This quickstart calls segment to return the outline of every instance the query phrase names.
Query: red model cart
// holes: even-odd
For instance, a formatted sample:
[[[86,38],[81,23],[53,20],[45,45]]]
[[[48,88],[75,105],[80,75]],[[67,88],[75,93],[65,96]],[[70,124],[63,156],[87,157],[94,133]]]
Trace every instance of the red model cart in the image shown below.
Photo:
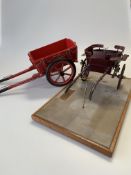
[[[72,81],[76,73],[76,70],[74,62],[77,62],[77,47],[75,42],[70,39],[64,39],[48,45],[29,52],[28,55],[30,60],[32,64],[29,68],[17,73],[6,77],[1,79],[0,82],[6,81],[14,78],[28,72],[33,70],[35,69],[39,72],[27,79],[11,85],[7,87],[0,89],[0,93],[2,93],[8,90],[16,87],[29,82],[36,79],[46,75],[47,79],[52,85],[59,86],[63,86],[67,84],[71,81]]]

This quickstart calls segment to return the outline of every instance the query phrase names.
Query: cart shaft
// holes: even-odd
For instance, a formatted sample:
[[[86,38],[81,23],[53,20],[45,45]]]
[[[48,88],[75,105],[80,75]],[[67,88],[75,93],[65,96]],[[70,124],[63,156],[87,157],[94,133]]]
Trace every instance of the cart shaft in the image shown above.
[[[14,84],[8,86],[1,89],[0,88],[0,93],[2,93],[9,90],[19,86],[27,83],[38,78],[42,77],[44,75],[42,75],[38,73],[36,74],[33,75],[33,76],[22,81],[20,81]]]
[[[0,82],[0,83],[14,78],[26,73],[31,71],[35,69],[34,66],[32,66],[28,68],[15,74],[11,75],[8,76],[1,79]]]
[[[93,99],[92,98],[92,96],[96,88],[99,83],[105,76],[105,74],[106,76],[110,68],[109,66],[104,73],[103,73],[101,77],[100,75],[100,77],[93,85],[90,91],[89,96],[89,100]]]

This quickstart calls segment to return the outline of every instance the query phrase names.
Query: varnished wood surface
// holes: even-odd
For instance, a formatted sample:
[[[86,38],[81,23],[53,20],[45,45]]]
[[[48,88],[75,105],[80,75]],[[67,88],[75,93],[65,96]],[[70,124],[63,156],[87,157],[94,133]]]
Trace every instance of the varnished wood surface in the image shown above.
[[[58,123],[53,122],[49,120],[46,119],[48,118],[40,117],[37,113],[38,111],[42,109],[45,109],[49,104],[50,106],[51,101],[62,93],[63,89],[51,99],[45,104],[32,115],[33,120],[42,124],[48,127],[65,135],[75,140],[92,148],[110,157],[111,157],[114,151],[117,141],[122,125],[125,117],[129,102],[130,102],[131,96],[131,91],[129,91],[127,98],[123,107],[123,109],[117,126],[116,127],[116,131],[115,129],[114,135],[112,139],[111,143],[109,147],[94,141],[85,137],[84,137],[78,133],[74,132],[71,130],[58,124]],[[62,114],[61,112],[61,116],[62,118]],[[66,98],[65,99],[66,101]]]

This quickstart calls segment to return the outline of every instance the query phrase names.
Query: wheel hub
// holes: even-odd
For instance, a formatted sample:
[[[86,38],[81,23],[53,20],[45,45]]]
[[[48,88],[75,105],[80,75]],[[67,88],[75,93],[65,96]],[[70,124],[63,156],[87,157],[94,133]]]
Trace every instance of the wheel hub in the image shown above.
[[[60,75],[63,76],[64,76],[64,72],[62,71],[60,71]]]

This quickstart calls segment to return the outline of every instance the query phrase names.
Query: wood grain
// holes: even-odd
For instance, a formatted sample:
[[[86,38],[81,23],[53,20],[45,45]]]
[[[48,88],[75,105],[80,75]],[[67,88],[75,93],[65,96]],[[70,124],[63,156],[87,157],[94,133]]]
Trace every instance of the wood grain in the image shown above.
[[[107,156],[111,157],[113,154],[115,149],[119,134],[123,124],[124,118],[125,120],[126,113],[131,97],[131,90],[130,90],[126,101],[123,107],[123,108],[118,124],[114,133],[114,135],[111,142],[110,146],[108,147],[102,145],[82,136],[77,133],[70,130],[65,127],[60,126],[60,125],[50,121],[43,117],[38,116],[37,113],[41,108],[45,107],[55,98],[63,91],[63,89],[59,92],[45,104],[33,114],[32,115],[32,119],[39,123],[40,123],[54,130],[79,142],[96,150],[106,155]],[[62,118],[62,113],[61,116]]]

